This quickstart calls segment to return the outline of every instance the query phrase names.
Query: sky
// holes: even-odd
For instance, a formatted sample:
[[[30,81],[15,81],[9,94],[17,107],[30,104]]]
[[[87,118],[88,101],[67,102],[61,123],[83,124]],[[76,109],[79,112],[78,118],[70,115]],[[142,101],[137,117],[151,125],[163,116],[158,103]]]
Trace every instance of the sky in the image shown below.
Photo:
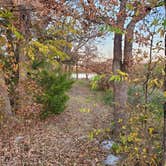
[[[111,34],[109,35],[103,39],[99,40],[100,44],[99,42],[97,45],[99,51],[99,55],[101,55],[106,58],[112,58],[113,56],[113,34]]]

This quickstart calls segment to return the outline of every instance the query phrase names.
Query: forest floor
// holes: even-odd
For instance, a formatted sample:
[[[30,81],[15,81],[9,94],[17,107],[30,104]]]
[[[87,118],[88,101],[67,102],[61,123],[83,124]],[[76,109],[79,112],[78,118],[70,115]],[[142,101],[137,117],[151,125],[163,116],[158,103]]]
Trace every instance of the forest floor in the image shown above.
[[[107,135],[105,131],[110,127],[110,123],[112,118],[112,113],[111,109],[103,104],[102,99],[102,92],[98,91],[91,91],[89,87],[87,82],[83,81],[77,81],[73,86],[69,93],[70,99],[68,102],[66,110],[62,113],[46,119],[45,121],[39,121],[32,122],[32,120],[27,120],[22,127],[11,126],[10,128],[11,132],[3,133],[0,134],[0,165],[3,166],[101,166],[106,155],[106,153],[99,144],[104,138]]]

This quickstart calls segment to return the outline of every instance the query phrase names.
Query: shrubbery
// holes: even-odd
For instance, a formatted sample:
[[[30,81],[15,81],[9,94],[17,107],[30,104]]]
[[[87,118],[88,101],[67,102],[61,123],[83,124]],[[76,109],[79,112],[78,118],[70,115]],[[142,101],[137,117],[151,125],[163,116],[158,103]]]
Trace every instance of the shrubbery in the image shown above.
[[[158,116],[162,117],[163,111],[163,103],[166,99],[163,94],[161,90],[157,89],[156,89],[149,95],[148,102],[148,110],[153,112],[154,113]],[[144,94],[143,89],[141,86],[133,86],[133,85],[129,87],[128,92],[128,103],[133,106],[136,106],[138,104],[143,105],[145,100],[144,98]],[[104,95],[103,97],[104,103],[108,105],[112,105],[113,101],[113,92],[110,88],[109,90],[106,90]]]
[[[93,77],[90,83],[91,85],[91,89],[94,90],[104,90],[104,91],[112,87],[112,82],[110,80],[111,75],[109,74],[100,74],[102,75],[97,75]]]
[[[162,151],[162,136],[161,138],[162,133],[163,123],[162,124],[163,120],[162,118],[155,115],[149,108],[145,109],[145,105],[137,103],[136,105],[131,105],[131,107],[128,107],[129,116],[126,125],[122,126],[121,133],[119,138],[116,142],[112,149],[112,152],[118,155],[122,155],[123,154],[127,156],[122,160],[122,161],[121,165],[128,166],[128,165],[132,165],[133,166],[138,165],[143,166],[141,165],[157,166],[161,165]]]
[[[100,89],[99,84],[99,83],[101,80],[103,76],[104,75],[97,75],[93,77],[90,83],[92,91],[93,90],[99,90]]]
[[[153,90],[151,90],[152,92],[153,93],[149,94],[148,101],[148,110],[149,110],[156,114],[160,116],[163,114],[163,105],[162,105],[163,103],[166,99],[166,97],[164,97],[163,92],[161,90],[157,89]],[[144,100],[145,101],[143,88],[140,86],[130,86],[128,92],[128,101],[131,105],[144,104]]]
[[[42,94],[41,95],[37,97],[39,103],[43,104],[43,110],[41,116],[43,119],[51,114],[58,114],[64,111],[64,110],[66,106],[66,102],[67,102],[69,98],[67,94],[66,93],[71,87],[73,83],[73,81],[67,73],[63,73],[59,70],[47,71],[49,70],[43,70],[39,73],[38,78],[38,82],[40,86],[44,89]]]
[[[150,93],[148,96],[148,102],[149,103],[145,104],[145,98],[144,91],[142,87],[137,85],[137,86],[131,85],[128,90],[128,100],[129,106],[126,113],[129,113],[128,121],[126,125],[122,126],[121,133],[119,138],[113,146],[111,151],[117,155],[121,154],[128,155],[123,160],[121,164],[124,165],[131,165],[132,162],[134,166],[135,165],[161,165],[162,147],[162,139],[161,134],[162,136],[163,118],[162,120],[163,115],[163,111],[162,104],[166,99],[160,89],[149,89]],[[108,89],[103,97],[105,104],[112,106],[113,102],[113,92]]]
[[[113,102],[113,92],[110,88],[109,90],[106,90],[104,96],[103,95],[103,100],[106,105],[108,105],[112,106]]]

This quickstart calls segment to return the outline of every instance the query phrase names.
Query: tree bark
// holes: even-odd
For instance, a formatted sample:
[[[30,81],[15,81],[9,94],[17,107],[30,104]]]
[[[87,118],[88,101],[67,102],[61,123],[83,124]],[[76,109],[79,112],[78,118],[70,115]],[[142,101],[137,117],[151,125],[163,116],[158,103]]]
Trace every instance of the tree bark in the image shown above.
[[[120,134],[121,128],[124,124],[126,120],[125,108],[127,99],[126,100],[127,92],[126,84],[125,82],[121,82],[117,83],[115,82],[113,83],[114,101],[114,128],[113,133],[114,131],[114,136],[116,137]],[[117,70],[122,70],[123,55],[122,52],[122,34],[120,33],[115,33],[114,40],[113,60],[112,69],[114,75],[116,75],[117,74]],[[126,7],[127,0],[123,0],[120,4],[120,8],[119,13],[121,13],[121,16],[117,18],[117,26],[121,28],[121,30],[123,30],[126,16],[126,11],[125,7]]]
[[[124,72],[129,73],[129,69],[131,69],[132,65],[132,51],[133,41],[134,33],[135,25],[136,23],[132,21],[128,24],[127,29],[127,31],[125,35],[124,44],[124,57],[123,64],[122,68]]]
[[[26,10],[26,8],[25,4],[20,2],[20,4],[17,4],[19,8],[19,12],[20,26],[20,30],[24,38],[20,44],[19,49],[19,80],[18,84],[19,98],[19,103],[18,107],[21,111],[23,109],[25,102],[26,93],[26,89],[25,85],[27,78],[27,65],[28,63],[27,58],[27,54],[26,47],[28,44],[30,37],[30,10]]]
[[[86,62],[86,67],[85,72],[86,76],[86,80],[88,80],[88,68],[87,63],[89,62]]]
[[[133,42],[134,30],[136,23],[143,19],[150,11],[151,9],[139,16],[135,15],[129,23],[126,28],[125,38],[124,45],[124,55],[122,52],[122,34],[115,34],[114,42],[114,46],[113,67],[113,73],[117,75],[116,70],[120,70],[124,72],[129,73],[129,70],[132,65],[132,50]],[[121,128],[121,127],[126,124],[127,120],[127,114],[125,113],[127,101],[127,97],[128,85],[127,81],[122,81],[119,83],[114,83],[114,89],[113,87],[114,93],[114,110],[115,130],[115,135],[119,136]],[[117,25],[123,30],[126,18],[126,0],[120,2],[120,9],[119,13],[121,13],[121,15],[117,20]]]
[[[125,81],[121,81],[123,82],[114,82],[113,88],[114,94],[114,123],[115,121],[114,135],[117,136],[119,135],[122,127],[126,122],[127,117],[125,111],[126,104],[127,100],[127,85]],[[116,74],[117,74],[117,70],[122,70],[122,57],[123,59],[122,52],[122,34],[115,34],[114,41],[114,50],[113,67],[113,73]]]
[[[76,77],[77,81],[79,77],[78,74],[78,62],[76,62]]]
[[[164,120],[163,135],[163,160],[162,165],[165,166],[166,166],[166,101],[163,106],[164,112]],[[166,33],[165,35],[165,65],[164,70],[165,74],[164,79],[164,91],[166,91]],[[165,3],[165,19],[166,17],[166,0],[164,1]]]
[[[117,70],[121,70],[122,62],[122,34],[115,34],[114,39],[114,47],[113,54],[114,52],[113,63],[113,73],[116,74],[117,74]]]
[[[163,163],[162,161],[163,164],[161,165],[166,166],[166,101],[164,104],[164,121],[163,134]]]
[[[11,116],[12,114],[12,109],[10,101],[8,92],[7,87],[6,85],[4,76],[2,71],[0,71],[0,100],[1,98],[0,105],[0,111],[6,115],[7,115]]]

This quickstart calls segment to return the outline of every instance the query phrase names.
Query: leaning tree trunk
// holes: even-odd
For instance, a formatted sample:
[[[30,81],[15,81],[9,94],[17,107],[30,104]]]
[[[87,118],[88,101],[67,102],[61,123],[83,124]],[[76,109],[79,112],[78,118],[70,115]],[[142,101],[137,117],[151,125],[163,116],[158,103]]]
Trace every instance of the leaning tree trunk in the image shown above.
[[[0,111],[2,111],[2,114],[9,115],[11,116],[12,114],[12,109],[8,93],[7,86],[5,82],[5,79],[2,71],[0,71]]]

